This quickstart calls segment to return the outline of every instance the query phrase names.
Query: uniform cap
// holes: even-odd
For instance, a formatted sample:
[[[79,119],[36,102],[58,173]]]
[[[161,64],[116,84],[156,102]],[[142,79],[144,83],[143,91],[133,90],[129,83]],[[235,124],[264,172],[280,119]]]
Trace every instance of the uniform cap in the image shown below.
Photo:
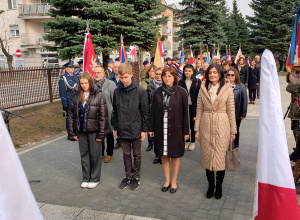
[[[106,65],[107,64],[111,62],[114,62],[113,59],[110,59],[106,61]],[[98,63],[98,62],[97,61],[97,63]]]
[[[68,62],[63,65],[65,68],[70,67],[74,67],[74,65],[73,61],[70,61]]]
[[[147,60],[146,59],[143,63],[144,66],[150,63],[149,62],[148,60]]]

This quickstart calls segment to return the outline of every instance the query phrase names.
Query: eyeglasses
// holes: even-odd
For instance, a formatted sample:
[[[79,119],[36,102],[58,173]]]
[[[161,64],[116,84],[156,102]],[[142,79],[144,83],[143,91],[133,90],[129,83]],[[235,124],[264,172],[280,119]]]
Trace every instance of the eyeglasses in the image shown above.
[[[232,77],[236,75],[234,74],[227,74],[227,76],[231,76]]]
[[[171,76],[164,75],[162,78],[166,79],[167,78],[173,78],[172,74]]]
[[[154,75],[160,76],[163,74],[156,74]]]

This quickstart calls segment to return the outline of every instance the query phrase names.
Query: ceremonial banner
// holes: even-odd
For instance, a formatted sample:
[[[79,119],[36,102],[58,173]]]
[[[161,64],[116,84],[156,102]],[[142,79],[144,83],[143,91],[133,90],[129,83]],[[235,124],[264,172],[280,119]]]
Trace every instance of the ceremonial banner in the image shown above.
[[[219,44],[218,46],[217,54],[217,58],[220,59]]]
[[[1,114],[0,116],[0,141],[1,145],[0,164],[0,171],[1,175],[0,186],[0,219],[7,220],[14,220],[12,219],[21,220],[25,219],[34,220],[42,220],[43,218],[41,214],[31,190],[25,173],[15,149],[10,136],[6,127],[3,119]]]
[[[154,65],[158,67],[163,67],[164,59],[164,54],[162,46],[159,38],[158,37],[156,50],[155,52]]]
[[[184,61],[184,50],[182,47],[181,53],[179,65],[179,67],[181,67]]]
[[[231,53],[230,49],[230,45],[229,45],[228,58],[227,60],[231,61],[229,62],[232,63]]]
[[[237,61],[240,57],[241,56],[243,55],[241,49],[241,47],[239,47],[239,49],[235,59],[235,64],[237,64]]]
[[[124,45],[122,34],[121,35],[121,45],[119,55],[119,62],[122,63],[128,62],[126,51]]]
[[[203,60],[202,47],[200,47],[200,61],[204,61]]]
[[[300,3],[297,8],[294,12],[296,15],[296,17],[293,30],[292,38],[290,47],[289,60],[289,65],[295,65],[299,66],[300,64],[300,57],[299,59],[300,51],[300,36],[299,32],[300,26],[299,19],[300,21]]]
[[[92,77],[94,80],[94,69],[97,65],[96,57],[95,55],[94,48],[92,42],[92,36],[90,33],[86,33],[84,46],[83,59],[83,64],[84,72],[89,72]]]
[[[275,62],[274,57],[271,51],[265,50],[262,56],[261,63],[260,89],[259,124],[258,162],[258,171],[256,196],[255,211],[255,220],[300,220],[300,211],[296,193],[290,161],[288,151],[285,128],[283,118],[281,103],[281,96],[276,63]]]
[[[193,64],[192,65],[194,64],[194,60],[193,55],[192,48],[190,48],[190,59],[189,64]]]
[[[229,56],[227,46],[226,44],[226,60],[228,60]]]

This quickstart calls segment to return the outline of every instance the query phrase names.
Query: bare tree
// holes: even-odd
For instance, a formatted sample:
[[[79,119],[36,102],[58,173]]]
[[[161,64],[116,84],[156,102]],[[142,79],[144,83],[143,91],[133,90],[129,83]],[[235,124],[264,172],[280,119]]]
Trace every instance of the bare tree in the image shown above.
[[[13,64],[12,66],[13,60],[13,55],[10,54],[9,49],[9,44],[15,40],[11,37],[10,32],[5,24],[5,19],[4,20],[2,13],[5,11],[1,10],[0,11],[0,16],[2,20],[2,22],[1,23],[5,25],[1,26],[3,27],[0,31],[0,47],[2,51],[6,57],[7,58],[7,62],[9,70],[12,70],[13,68]]]

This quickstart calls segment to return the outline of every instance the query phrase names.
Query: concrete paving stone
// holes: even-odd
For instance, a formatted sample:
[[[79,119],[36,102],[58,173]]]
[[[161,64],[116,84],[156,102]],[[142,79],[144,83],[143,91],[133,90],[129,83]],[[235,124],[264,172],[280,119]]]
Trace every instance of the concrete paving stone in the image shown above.
[[[211,220],[218,220],[219,218],[220,217],[216,215],[212,215],[208,214],[206,217],[206,219]]]
[[[115,207],[113,212],[119,213],[123,213],[121,212],[127,208],[127,206],[124,206],[120,205],[121,206]]]
[[[247,213],[248,208],[247,210],[247,208],[243,206],[237,205],[234,210],[234,214],[235,213],[243,215],[246,215]]]
[[[175,216],[171,215],[167,217],[166,220],[180,220],[180,217],[179,216]]]
[[[108,212],[97,211],[85,209],[73,220],[91,220],[89,219],[98,220],[104,220],[102,219],[109,220],[121,220],[125,218],[125,215],[123,214],[110,213]]]
[[[149,218],[138,216],[128,215],[127,214],[123,220],[159,220],[155,218]]]
[[[161,210],[157,213],[156,217],[160,219],[166,219],[170,214],[170,212],[166,210]]]
[[[233,214],[234,214],[233,210],[229,209],[222,209],[220,215],[222,217],[228,218],[232,218]]]
[[[210,209],[208,212],[209,215],[215,215],[219,216],[221,212],[220,210]]]
[[[224,209],[228,209],[233,210],[235,208],[236,204],[235,202],[226,202],[226,199],[223,205],[223,206]]]
[[[45,206],[45,203],[41,203],[37,202],[38,207],[41,208],[44,204]]]
[[[195,213],[194,211],[194,216],[199,217],[205,218],[208,213],[208,210],[204,210],[198,209]]]
[[[221,210],[224,204],[224,200],[217,200],[211,205],[211,209],[220,210]]]
[[[172,216],[179,216],[180,218],[181,214],[182,216],[183,210],[177,209],[173,209],[171,213]]]
[[[220,217],[219,220],[232,220],[232,218]]]
[[[203,203],[197,208],[204,210],[209,210],[211,208],[211,204]]]
[[[70,207],[54,205],[48,204],[46,204],[40,208],[41,213],[43,216],[45,220],[72,220],[82,212],[84,210],[81,208]]]
[[[206,218],[202,218],[194,216],[193,216],[191,220],[206,220]]]
[[[196,212],[194,211],[198,210],[198,206],[194,205],[194,203],[191,203],[193,204],[188,206],[187,205],[186,210],[189,211]]]

